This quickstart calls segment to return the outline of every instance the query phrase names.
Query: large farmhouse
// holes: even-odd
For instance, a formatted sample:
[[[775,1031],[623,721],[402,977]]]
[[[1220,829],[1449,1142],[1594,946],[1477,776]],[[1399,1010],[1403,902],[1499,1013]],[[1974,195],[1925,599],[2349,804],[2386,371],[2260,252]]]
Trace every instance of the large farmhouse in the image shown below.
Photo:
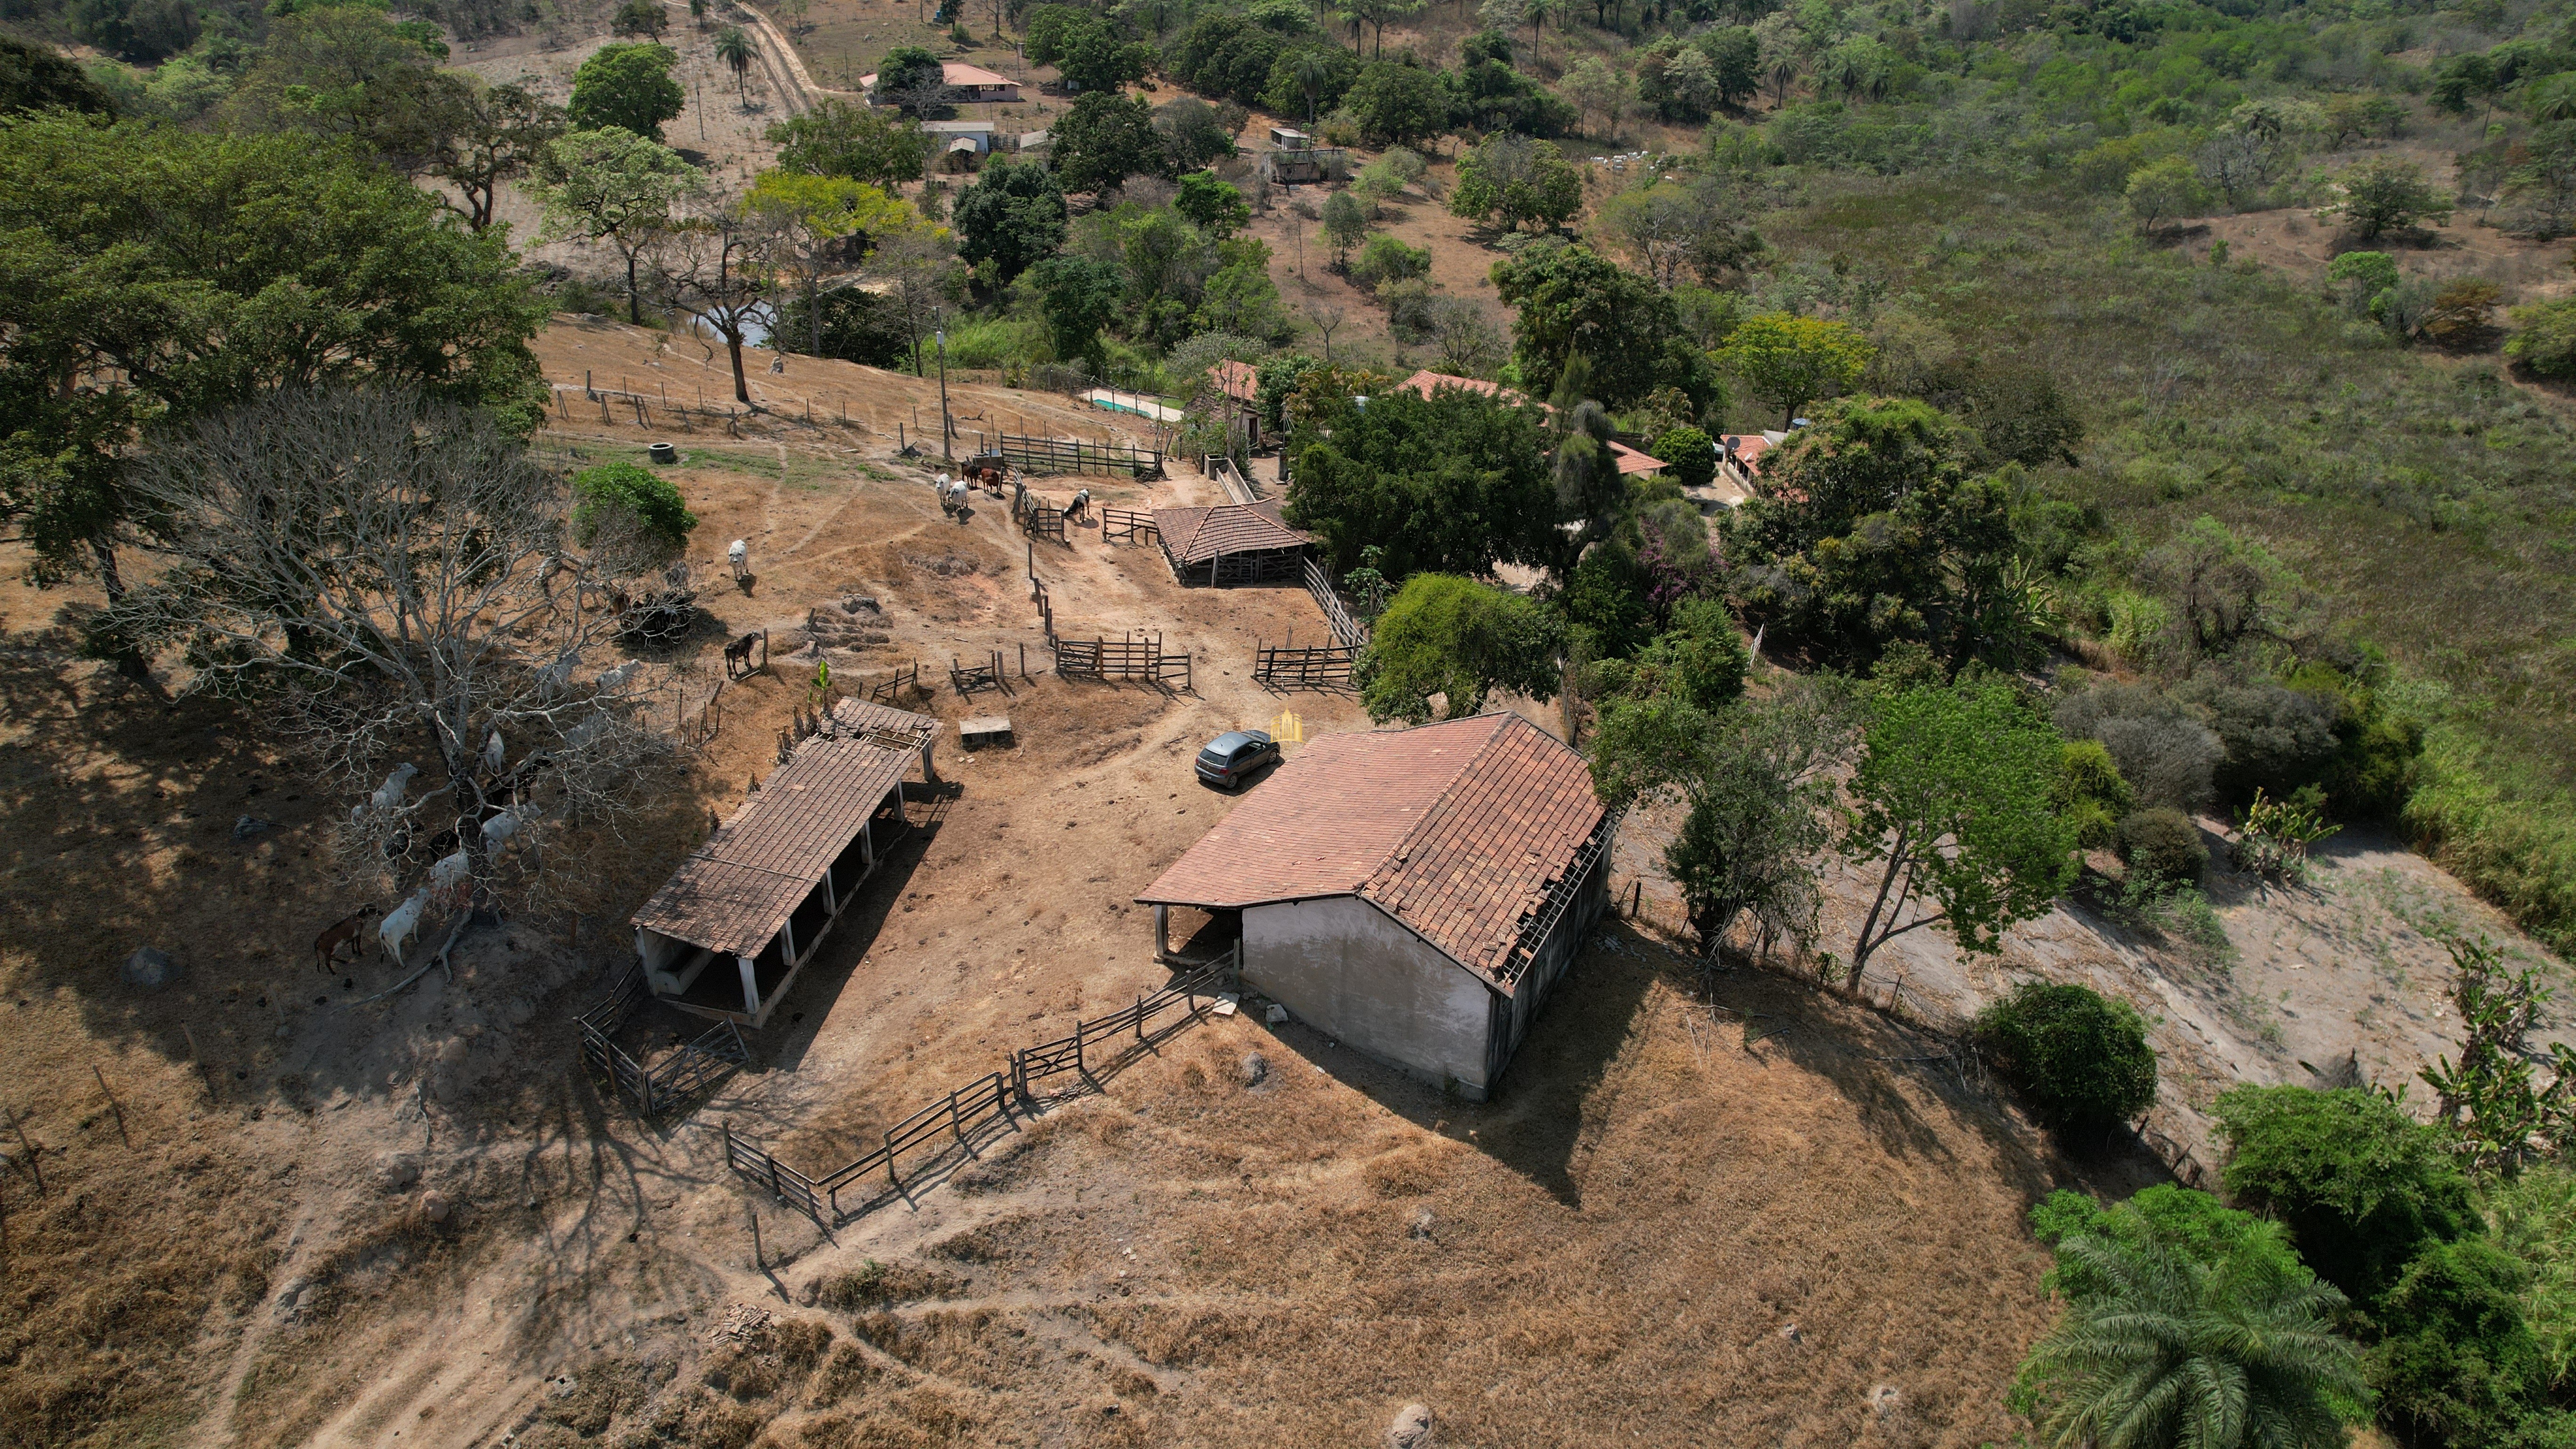
[[[1305,746],[1136,899],[1156,907],[1157,950],[1168,956],[1168,913],[1175,905],[1240,916],[1242,980],[1345,1045],[1470,1100],[1485,1100],[1606,899],[1607,859],[1617,819],[1598,803],[1581,757],[1518,715],[1494,713],[1412,729],[1324,736]]]

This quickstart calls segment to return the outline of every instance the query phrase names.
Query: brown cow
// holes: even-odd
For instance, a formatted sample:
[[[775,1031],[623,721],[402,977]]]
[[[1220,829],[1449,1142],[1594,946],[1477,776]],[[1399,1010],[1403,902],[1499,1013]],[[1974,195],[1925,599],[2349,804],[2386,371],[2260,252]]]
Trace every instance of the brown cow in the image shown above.
[[[367,904],[320,932],[314,943],[318,970],[327,976],[336,961],[336,952],[341,945],[355,942],[362,928],[363,919],[379,910],[374,904]],[[362,953],[362,947],[353,946],[353,961]]]

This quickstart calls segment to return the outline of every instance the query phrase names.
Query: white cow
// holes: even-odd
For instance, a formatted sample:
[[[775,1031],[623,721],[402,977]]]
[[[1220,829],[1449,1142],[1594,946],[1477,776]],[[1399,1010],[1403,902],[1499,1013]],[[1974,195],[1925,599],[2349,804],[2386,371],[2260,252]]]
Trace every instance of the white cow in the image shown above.
[[[428,891],[417,891],[402,904],[385,915],[379,926],[380,942],[389,958],[399,963],[405,948],[418,929],[428,896]]]
[[[516,816],[508,812],[503,812],[484,822],[481,828],[484,843],[487,853],[497,853],[515,833],[521,824]]]
[[[482,763],[486,773],[499,774],[506,759],[505,744],[496,728],[488,736],[482,754]]]
[[[601,693],[615,693],[622,690],[645,669],[645,664],[642,660],[631,659],[602,673],[597,682],[597,690]]]
[[[727,552],[728,561],[734,573],[738,575],[747,570],[747,540],[737,538],[729,544]]]
[[[455,852],[434,862],[429,871],[429,890],[439,894],[452,894],[467,885],[470,879],[470,862],[467,853],[461,848]]]

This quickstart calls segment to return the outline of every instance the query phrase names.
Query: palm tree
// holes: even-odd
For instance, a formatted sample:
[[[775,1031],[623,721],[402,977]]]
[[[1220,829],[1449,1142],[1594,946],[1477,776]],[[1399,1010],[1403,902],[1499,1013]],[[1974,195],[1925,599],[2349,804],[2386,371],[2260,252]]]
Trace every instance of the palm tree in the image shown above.
[[[737,80],[738,96],[747,106],[747,95],[744,91],[744,77],[753,59],[753,48],[744,29],[739,26],[730,26],[718,34],[714,43],[714,51],[717,57],[731,68]]]
[[[1320,52],[1309,50],[1301,54],[1294,62],[1293,79],[1296,89],[1304,96],[1307,106],[1306,118],[1310,128],[1314,125],[1321,93],[1332,81],[1332,67],[1322,60]]]
[[[2057,1245],[2061,1273],[2089,1284],[2023,1366],[2024,1382],[2038,1389],[2045,1407],[2038,1420],[2042,1441],[2054,1449],[2342,1449],[2348,1421],[2368,1398],[2354,1346],[2330,1327],[2346,1299],[2333,1287],[2304,1274],[2263,1273],[2242,1257],[2212,1265],[2193,1261],[2154,1241],[2131,1245],[2080,1234]]]

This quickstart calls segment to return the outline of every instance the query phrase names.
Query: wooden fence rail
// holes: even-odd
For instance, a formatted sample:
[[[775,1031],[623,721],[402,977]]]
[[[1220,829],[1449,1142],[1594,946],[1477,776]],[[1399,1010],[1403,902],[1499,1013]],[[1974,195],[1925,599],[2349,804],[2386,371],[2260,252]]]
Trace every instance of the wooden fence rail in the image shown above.
[[[1370,640],[1369,630],[1352,615],[1329,573],[1311,556],[1303,562],[1303,579],[1310,593],[1316,600],[1340,644],[1354,650],[1365,648]]]
[[[998,689],[1008,695],[1000,650],[989,652],[988,661],[974,666],[965,666],[953,655],[950,673],[952,685],[962,698],[984,689]]]
[[[1012,465],[1036,474],[1085,473],[1124,475],[1144,480],[1162,477],[1164,456],[1160,451],[1130,445],[996,433],[991,438],[990,451],[997,452]]]
[[[1119,640],[1058,638],[1052,638],[1056,671],[1060,677],[1097,678],[1138,678],[1185,693],[1195,689],[1191,654],[1165,652],[1160,635],[1139,632]]]
[[[1281,689],[1345,690],[1353,687],[1352,673],[1358,652],[1345,645],[1309,647],[1257,646],[1254,676],[1259,682]]]
[[[725,1021],[686,1044],[660,1064],[648,1070],[615,1042],[614,1036],[648,998],[640,962],[628,968],[606,999],[577,1019],[582,1035],[582,1056],[586,1065],[610,1086],[612,1094],[626,1099],[645,1117],[659,1117],[686,1105],[747,1061],[747,1050],[734,1024]]]
[[[1128,541],[1140,543],[1160,543],[1161,536],[1150,512],[1104,507],[1101,511],[1103,542]]]
[[[1069,547],[1064,524],[1065,510],[1048,502],[1028,489],[1025,483],[1016,481],[1012,509],[1014,519],[1026,534],[1032,537],[1045,537]]]
[[[943,1163],[980,1155],[980,1148],[1044,1109],[1031,1084],[1068,1071],[1080,1078],[1073,1092],[1096,1087],[1100,1078],[1199,1018],[1203,1001],[1213,999],[1240,969],[1240,943],[1226,954],[1105,1017],[1076,1021],[1072,1035],[1013,1052],[1004,1070],[979,1076],[880,1132],[878,1146],[819,1179],[797,1171],[722,1123],[726,1167],[778,1201],[835,1228],[898,1196],[909,1201],[914,1186]],[[1157,1026],[1158,1020],[1177,1010],[1178,1019]],[[907,1183],[906,1156],[917,1158]],[[869,1187],[882,1175],[882,1187]]]

